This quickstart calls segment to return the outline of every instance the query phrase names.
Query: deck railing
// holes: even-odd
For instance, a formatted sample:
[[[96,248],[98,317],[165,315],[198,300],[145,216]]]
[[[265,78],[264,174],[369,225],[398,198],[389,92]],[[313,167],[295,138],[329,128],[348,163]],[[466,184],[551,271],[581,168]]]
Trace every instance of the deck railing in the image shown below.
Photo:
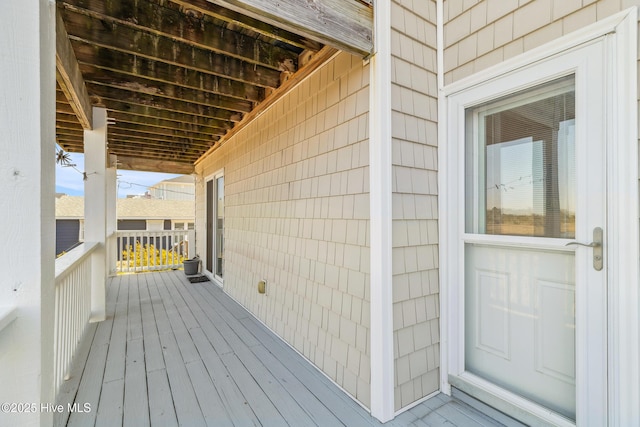
[[[182,268],[184,260],[194,256],[195,238],[193,230],[164,230],[162,231],[117,231],[116,236],[116,248],[117,252],[116,271],[120,273],[164,270]]]
[[[55,274],[54,363],[54,386],[56,391],[66,378],[67,380],[72,359],[89,323],[91,312],[91,296],[92,264],[98,243],[83,243],[56,260]]]

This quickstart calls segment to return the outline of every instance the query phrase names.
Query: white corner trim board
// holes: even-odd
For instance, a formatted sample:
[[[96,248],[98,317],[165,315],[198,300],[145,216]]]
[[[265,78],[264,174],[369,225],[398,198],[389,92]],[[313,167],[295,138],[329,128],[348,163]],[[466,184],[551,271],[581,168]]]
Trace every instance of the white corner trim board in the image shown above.
[[[394,388],[395,380],[393,342],[392,267],[391,239],[392,219],[392,184],[391,147],[392,143],[391,128],[391,5],[390,0],[380,0],[375,3],[375,51],[370,60],[370,96],[369,141],[370,217],[371,243],[370,252],[371,319],[370,323],[371,391],[371,415],[384,423],[394,418]]]

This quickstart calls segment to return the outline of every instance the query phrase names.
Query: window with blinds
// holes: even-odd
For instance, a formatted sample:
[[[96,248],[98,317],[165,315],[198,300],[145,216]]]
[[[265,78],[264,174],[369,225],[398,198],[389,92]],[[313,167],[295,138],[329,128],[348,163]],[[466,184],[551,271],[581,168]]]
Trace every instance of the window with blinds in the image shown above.
[[[568,76],[541,86],[466,109],[466,165],[468,173],[466,180],[466,231],[469,233],[564,238],[573,238],[575,234],[575,89],[574,76]]]

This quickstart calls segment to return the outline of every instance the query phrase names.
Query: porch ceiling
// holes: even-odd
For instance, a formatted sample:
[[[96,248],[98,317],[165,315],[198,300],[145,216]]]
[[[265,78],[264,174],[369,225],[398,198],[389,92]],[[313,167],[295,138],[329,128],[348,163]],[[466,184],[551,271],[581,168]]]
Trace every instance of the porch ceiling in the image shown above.
[[[305,2],[282,0],[277,3],[279,10],[271,10],[275,3],[263,0],[108,0],[57,0],[57,94],[56,98],[57,142],[66,151],[83,152],[83,129],[91,128],[91,106],[105,107],[114,123],[108,126],[108,150],[119,157],[120,168],[181,173],[190,173],[196,160],[235,131],[286,90],[291,83],[310,71],[338,48],[364,56],[371,51],[372,8],[367,2],[336,0]]]

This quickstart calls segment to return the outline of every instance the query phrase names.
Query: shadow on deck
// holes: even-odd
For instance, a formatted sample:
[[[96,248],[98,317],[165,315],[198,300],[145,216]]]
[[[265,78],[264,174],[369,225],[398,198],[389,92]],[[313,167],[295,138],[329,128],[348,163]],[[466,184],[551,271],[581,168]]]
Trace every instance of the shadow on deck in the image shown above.
[[[64,405],[75,404],[77,412],[56,414],[55,425],[82,426],[178,426],[382,426],[366,411],[211,282],[189,283],[182,271],[117,276],[109,280],[107,299],[107,320],[89,327],[69,379],[63,385],[57,402]],[[443,395],[439,395],[403,413],[385,426],[489,426],[502,425],[464,403]]]

